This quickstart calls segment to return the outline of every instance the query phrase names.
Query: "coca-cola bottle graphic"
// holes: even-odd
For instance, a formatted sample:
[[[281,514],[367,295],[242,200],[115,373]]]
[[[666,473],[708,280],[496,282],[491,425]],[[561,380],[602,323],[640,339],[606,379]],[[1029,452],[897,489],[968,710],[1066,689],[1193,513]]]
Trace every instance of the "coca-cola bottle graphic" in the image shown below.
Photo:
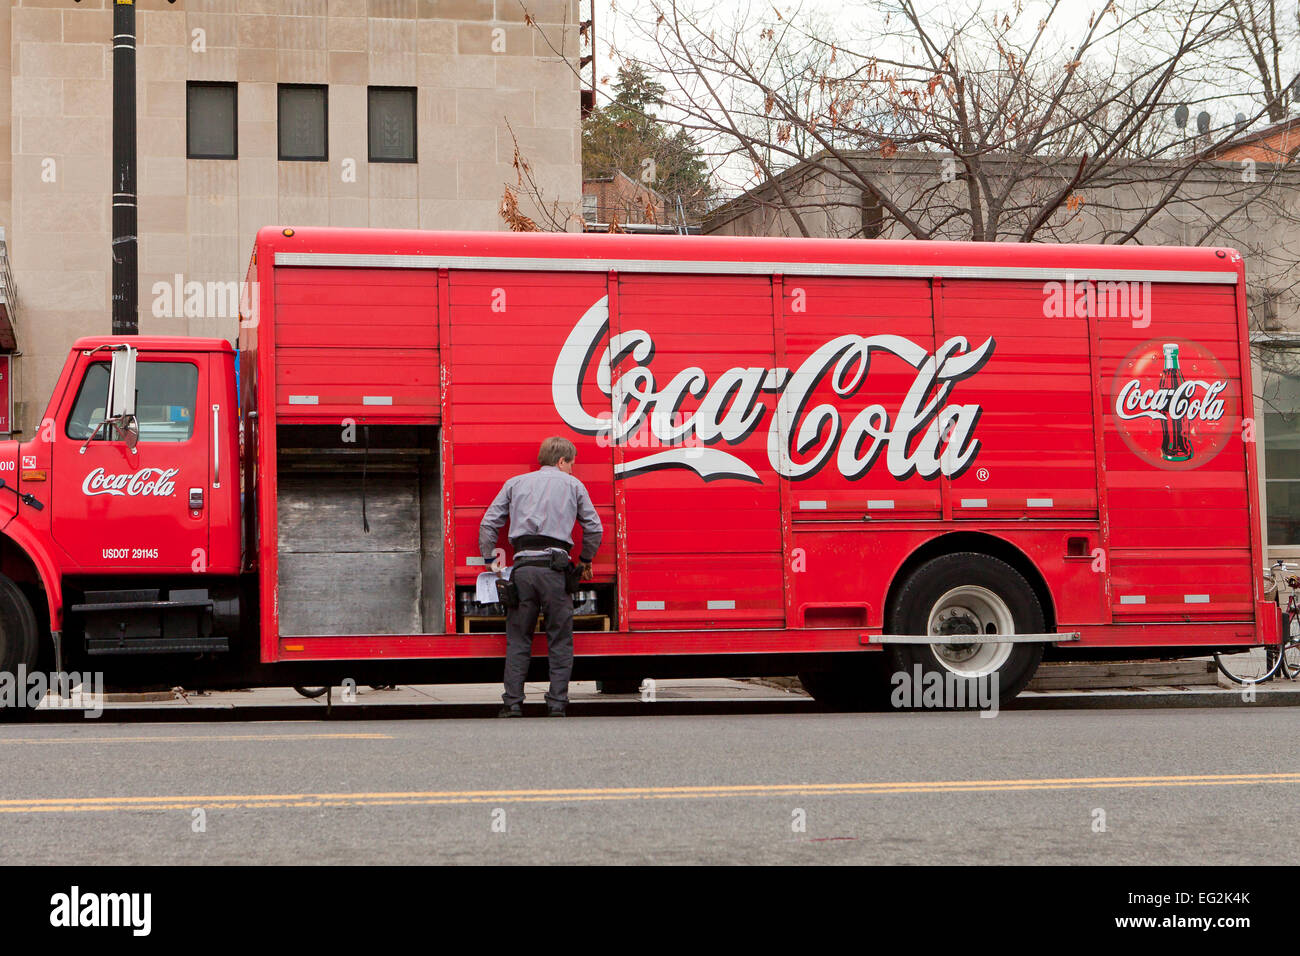
[[[1181,416],[1175,417],[1172,410],[1174,394],[1184,382],[1179,365],[1179,346],[1175,343],[1168,343],[1163,345],[1164,357],[1164,367],[1157,387],[1170,397],[1165,409],[1165,417],[1161,419],[1162,437],[1161,456],[1164,460],[1177,462],[1186,461],[1193,457],[1193,450],[1186,434],[1184,421]]]

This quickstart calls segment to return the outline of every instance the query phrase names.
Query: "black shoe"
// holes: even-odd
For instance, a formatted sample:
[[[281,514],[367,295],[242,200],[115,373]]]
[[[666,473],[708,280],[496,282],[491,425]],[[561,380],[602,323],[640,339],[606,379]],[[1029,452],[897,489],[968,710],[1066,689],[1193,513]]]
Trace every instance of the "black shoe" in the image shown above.
[[[561,705],[562,706],[549,706],[547,716],[550,717],[566,717],[566,707]]]
[[[503,705],[499,711],[497,717],[504,718],[514,717],[518,718],[523,716],[521,705],[516,703],[511,705]]]

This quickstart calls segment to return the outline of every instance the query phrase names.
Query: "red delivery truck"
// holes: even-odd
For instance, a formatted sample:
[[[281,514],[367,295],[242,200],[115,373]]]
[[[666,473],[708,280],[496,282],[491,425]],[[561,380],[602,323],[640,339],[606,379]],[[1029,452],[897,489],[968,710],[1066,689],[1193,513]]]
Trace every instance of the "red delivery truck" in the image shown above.
[[[237,343],[185,337],[86,338],[73,344],[37,435],[0,444],[0,666],[98,670],[114,685],[230,686],[499,680],[505,640],[500,608],[476,600],[478,522],[504,479],[533,466],[541,439],[562,434],[578,445],[576,468],[608,529],[577,609],[576,676],[588,679],[800,673],[816,697],[847,705],[864,698],[876,669],[997,679],[1003,697],[1021,691],[1043,656],[1176,656],[1278,642],[1278,610],[1264,598],[1244,272],[1240,255],[1226,249],[267,228],[259,233],[244,288]]]

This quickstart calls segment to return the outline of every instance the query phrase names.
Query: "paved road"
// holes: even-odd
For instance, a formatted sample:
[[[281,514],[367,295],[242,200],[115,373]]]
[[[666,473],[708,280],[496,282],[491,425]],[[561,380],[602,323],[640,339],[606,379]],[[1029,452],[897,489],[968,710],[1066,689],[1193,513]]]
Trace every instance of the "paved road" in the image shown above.
[[[1300,788],[1295,712],[1291,708],[1005,712],[992,720],[972,714],[830,714],[497,719],[122,725],[102,723],[0,726],[0,863],[476,863],[480,862],[723,863],[1300,863],[1300,843],[1263,834],[1295,817]]]

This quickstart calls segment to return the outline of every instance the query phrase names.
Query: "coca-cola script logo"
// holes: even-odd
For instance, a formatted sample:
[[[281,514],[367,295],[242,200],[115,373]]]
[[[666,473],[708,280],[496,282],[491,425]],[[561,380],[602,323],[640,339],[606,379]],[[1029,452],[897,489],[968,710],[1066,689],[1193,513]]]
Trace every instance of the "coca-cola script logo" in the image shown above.
[[[954,335],[932,352],[904,337],[892,334],[839,336],[818,347],[797,369],[729,368],[711,381],[699,366],[678,370],[661,386],[650,367],[656,350],[652,335],[643,330],[628,330],[606,339],[609,321],[607,299],[601,298],[578,320],[556,360],[551,395],[561,418],[578,433],[606,437],[612,444],[630,447],[629,437],[645,424],[660,445],[676,446],[628,460],[615,468],[618,478],[664,468],[688,468],[707,481],[727,478],[761,482],[751,466],[715,444],[739,445],[758,428],[768,410],[764,396],[774,396],[766,450],[776,473],[794,480],[810,478],[831,461],[848,480],[860,478],[880,459],[894,478],[960,476],[973,462],[981,444],[973,433],[982,411],[978,404],[945,404],[955,385],[979,371],[994,353],[992,337],[972,349],[964,337]],[[809,407],[817,387],[827,382],[836,396],[848,400],[864,386],[875,353],[895,355],[917,371],[897,409],[871,403],[845,423],[837,406],[825,402]],[[598,389],[611,400],[612,413],[592,414],[582,404],[582,388],[594,360]],[[679,412],[688,395],[699,402],[692,414]]]
[[[174,480],[180,469],[142,468],[133,473],[107,473],[103,467],[92,470],[85,478],[82,487],[83,494],[90,496],[107,494],[117,496],[171,496],[174,492]]]
[[[1192,341],[1172,338],[1148,341],[1131,351],[1121,362],[1112,384],[1111,404],[1117,428],[1126,445],[1147,463],[1170,470],[1186,470],[1198,467],[1213,459],[1225,446],[1237,427],[1240,401],[1239,385],[1208,348]]]

